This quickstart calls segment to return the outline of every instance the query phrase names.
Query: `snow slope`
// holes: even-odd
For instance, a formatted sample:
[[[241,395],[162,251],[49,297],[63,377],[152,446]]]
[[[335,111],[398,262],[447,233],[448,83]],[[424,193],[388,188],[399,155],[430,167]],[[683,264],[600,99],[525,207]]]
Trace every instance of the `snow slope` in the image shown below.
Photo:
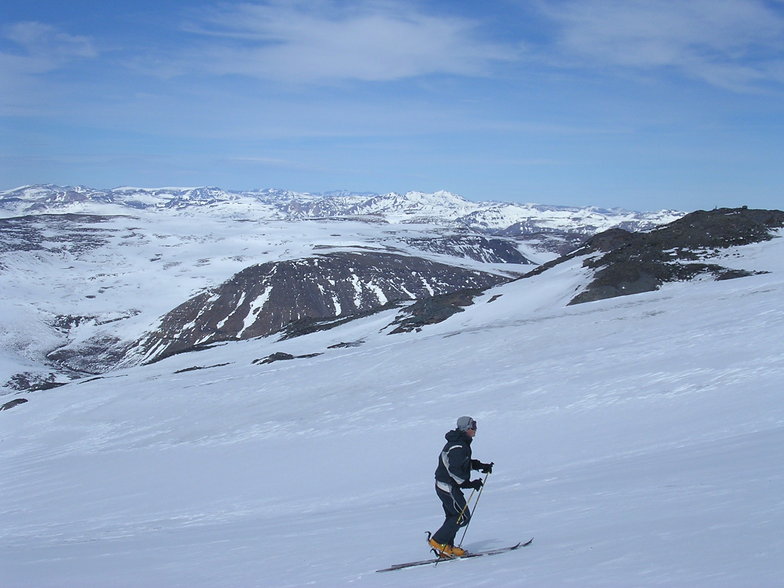
[[[30,395],[30,402],[0,413],[0,583],[4,587],[409,586],[780,586],[784,572],[784,405],[781,401],[784,360],[784,238],[727,251],[723,263],[772,273],[728,281],[672,284],[656,292],[567,307],[563,306],[581,282],[579,262],[489,291],[471,308],[419,333],[385,335],[393,310],[336,329],[286,341],[271,338],[238,342]],[[473,456],[496,464],[463,545],[470,550],[497,547],[535,536],[532,546],[509,554],[381,574],[375,569],[427,556],[423,531],[435,529],[443,519],[431,483],[442,436],[463,413],[479,420]],[[277,351],[311,357],[260,365],[252,362]]]

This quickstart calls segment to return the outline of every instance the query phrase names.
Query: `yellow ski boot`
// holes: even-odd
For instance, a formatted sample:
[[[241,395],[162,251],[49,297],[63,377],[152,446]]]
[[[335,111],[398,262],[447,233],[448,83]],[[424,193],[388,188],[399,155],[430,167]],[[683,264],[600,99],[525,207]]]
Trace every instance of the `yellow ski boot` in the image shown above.
[[[440,543],[429,537],[428,543],[436,553],[438,557],[447,558],[454,558],[463,556],[467,554],[467,551],[459,547],[447,544]]]

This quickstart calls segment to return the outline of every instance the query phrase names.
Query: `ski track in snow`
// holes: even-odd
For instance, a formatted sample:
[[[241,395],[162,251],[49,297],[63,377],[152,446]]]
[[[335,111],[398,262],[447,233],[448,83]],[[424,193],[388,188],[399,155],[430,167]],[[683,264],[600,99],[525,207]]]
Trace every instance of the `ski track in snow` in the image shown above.
[[[394,311],[376,314],[332,330],[285,341],[269,338],[237,342],[29,395],[31,402],[0,414],[0,585],[8,588],[95,586],[129,587],[366,586],[781,586],[784,556],[784,405],[781,400],[784,371],[784,238],[734,251],[739,268],[754,264],[772,273],[729,281],[671,284],[656,292],[569,307],[562,306],[580,280],[576,267],[491,289],[464,312],[418,333],[384,335]],[[498,547],[535,536],[534,544],[518,552],[382,574],[375,569],[428,556],[424,532],[436,529],[442,519],[431,481],[443,435],[463,413],[479,420],[473,456],[496,464],[463,545],[474,550]],[[276,351],[319,356],[256,366],[252,361]],[[358,347],[329,348],[336,343],[361,340]]]

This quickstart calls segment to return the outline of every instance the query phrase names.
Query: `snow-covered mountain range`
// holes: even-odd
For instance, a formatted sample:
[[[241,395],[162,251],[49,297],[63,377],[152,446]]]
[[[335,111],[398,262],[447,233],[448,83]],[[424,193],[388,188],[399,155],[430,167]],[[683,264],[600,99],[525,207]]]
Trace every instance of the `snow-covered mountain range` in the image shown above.
[[[132,210],[192,210],[196,208],[208,208],[213,215],[249,216],[255,220],[290,220],[336,218],[350,218],[391,223],[421,223],[470,228],[485,231],[504,231],[508,234],[529,234],[550,231],[588,235],[617,226],[630,230],[642,230],[674,220],[683,212],[668,210],[644,213],[616,209],[586,208],[493,202],[473,202],[448,192],[423,193],[419,192],[377,194],[342,192],[312,194],[273,189],[250,191],[229,191],[212,187],[184,188],[142,188],[124,187],[104,190],[85,187],[65,187],[49,185],[33,185],[0,192],[0,213],[6,216],[19,216],[27,214],[64,213],[118,214]]]
[[[534,241],[449,224],[364,216],[255,217],[256,203],[149,208],[88,201],[32,209],[14,196],[0,225],[0,295],[0,366],[6,374],[0,424],[0,584],[11,588],[92,586],[188,588],[286,586],[695,586],[779,586],[784,572],[784,474],[781,467],[784,425],[781,383],[784,373],[784,212],[735,209],[694,212],[645,233],[615,228],[589,235],[563,257]],[[524,551],[384,574],[374,572],[393,563],[428,557],[424,531],[440,526],[443,512],[433,490],[433,472],[445,433],[463,413],[479,420],[473,456],[495,464],[462,545],[478,551],[536,537]],[[286,307],[308,311],[282,331],[256,332]],[[126,344],[156,362],[131,361]],[[177,340],[184,348],[148,357]]]

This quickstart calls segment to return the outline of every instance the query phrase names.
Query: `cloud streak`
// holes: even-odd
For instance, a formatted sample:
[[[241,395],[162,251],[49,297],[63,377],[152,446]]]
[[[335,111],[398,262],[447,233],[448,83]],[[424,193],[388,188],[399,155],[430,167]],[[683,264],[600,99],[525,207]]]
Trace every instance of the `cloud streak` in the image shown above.
[[[476,21],[448,16],[431,16],[406,3],[394,2],[368,2],[350,6],[327,0],[319,2],[278,1],[261,4],[244,4],[226,7],[223,11],[205,14],[189,25],[190,32],[213,39],[208,46],[203,46],[197,56],[198,65],[213,74],[250,76],[257,78],[296,82],[325,82],[354,80],[372,82],[397,80],[432,74],[483,75],[496,63],[515,59],[518,53],[514,47],[480,39]]]
[[[53,26],[36,21],[25,21],[4,26],[0,31],[0,38],[5,41],[6,49],[0,52],[0,86],[6,90],[0,94],[0,113],[17,114],[35,111],[41,104],[41,96],[47,93],[48,85],[43,80],[47,74],[68,67],[73,61],[96,58],[98,53],[89,37],[68,34]]]
[[[426,12],[420,4],[376,0],[352,4],[337,0],[272,0],[261,3],[229,4],[193,13],[185,28],[196,40],[188,52],[168,63],[166,74],[238,76],[269,81],[309,84],[326,84],[345,81],[382,82],[437,75],[493,77],[499,66],[518,67],[520,76],[527,77],[527,64],[548,65],[555,69],[586,68],[659,74],[671,72],[731,91],[747,91],[784,82],[784,4],[778,0],[578,0],[524,2],[528,16],[544,17],[546,38],[535,51],[532,40],[493,36],[482,21],[445,13]]]
[[[780,83],[784,81],[784,17],[771,3],[758,0],[690,0],[686,3],[667,0],[568,0],[556,5],[544,5],[543,12],[558,28],[553,44],[561,58],[574,65],[625,68],[650,71],[665,68],[676,70],[689,77],[731,90],[748,90],[767,82]]]
[[[12,24],[5,27],[2,32],[2,37],[16,46],[17,52],[6,51],[0,54],[4,65],[10,69],[32,73],[46,73],[64,65],[75,59],[96,57],[98,54],[90,39],[84,36],[72,35],[61,31],[53,26],[38,22],[27,21]]]

